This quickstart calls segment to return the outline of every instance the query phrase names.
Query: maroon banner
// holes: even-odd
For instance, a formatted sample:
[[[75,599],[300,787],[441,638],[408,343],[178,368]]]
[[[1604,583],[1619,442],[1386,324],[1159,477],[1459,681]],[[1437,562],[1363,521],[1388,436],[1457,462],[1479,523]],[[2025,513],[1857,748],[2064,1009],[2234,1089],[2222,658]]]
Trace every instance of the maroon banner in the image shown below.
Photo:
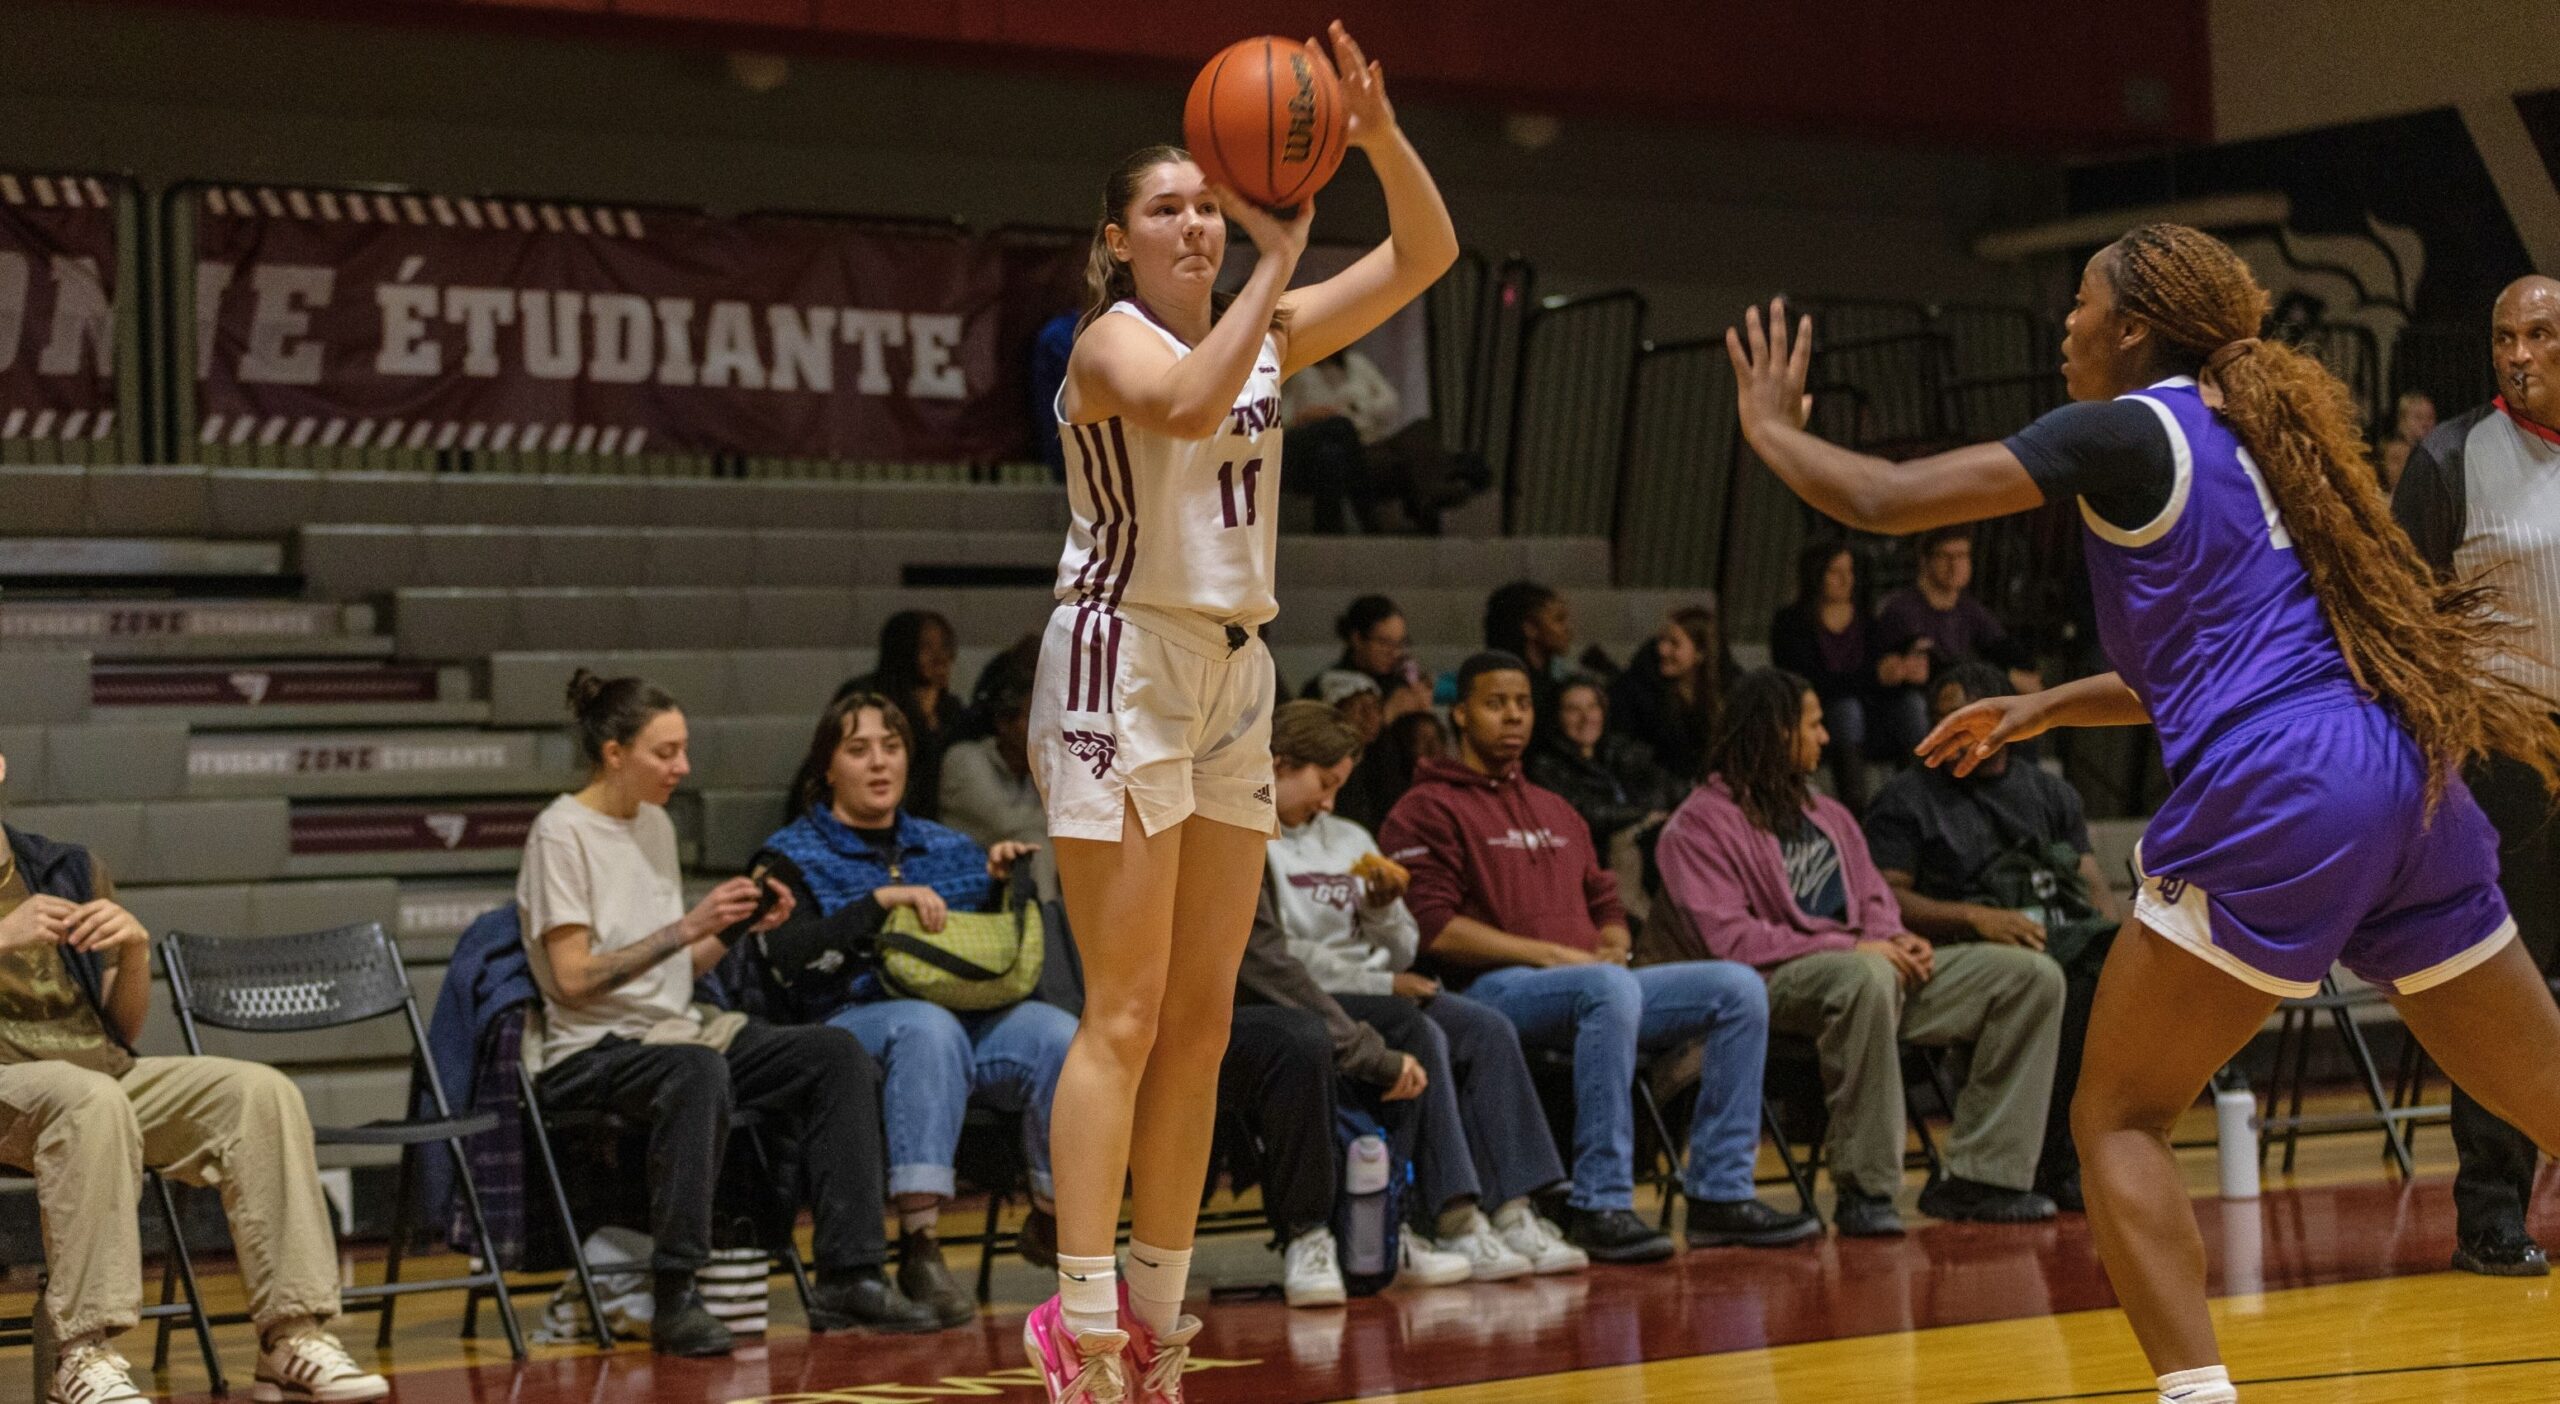
[[[981,237],[796,218],[721,219],[681,212],[427,196],[220,187],[196,199],[198,438],[205,441],[523,451],[727,453],[779,457],[988,461],[1023,456],[1027,447],[1021,312],[1006,304],[1054,281],[1025,273],[1020,254]]]
[[[113,429],[117,400],[115,364],[118,178],[86,175],[40,175],[0,172],[0,439],[73,439],[106,437]]]

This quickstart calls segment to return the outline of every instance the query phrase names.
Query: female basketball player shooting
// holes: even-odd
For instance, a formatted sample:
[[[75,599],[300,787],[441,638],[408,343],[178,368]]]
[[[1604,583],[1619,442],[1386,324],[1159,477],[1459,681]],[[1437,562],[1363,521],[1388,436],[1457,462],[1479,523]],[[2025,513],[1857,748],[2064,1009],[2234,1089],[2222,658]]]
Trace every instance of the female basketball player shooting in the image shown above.
[[[1079,329],[1057,410],[1068,453],[1072,522],[1040,663],[1030,737],[1087,994],[1052,1112],[1061,1292],[1026,1322],[1026,1347],[1055,1401],[1175,1401],[1197,1319],[1180,1315],[1236,978],[1275,824],[1269,732],[1275,676],[1255,629],[1273,617],[1282,381],[1355,341],[1428,289],[1459,253],[1452,224],[1423,163],[1397,127],[1380,73],[1338,23],[1330,34],[1352,144],[1365,150],[1384,190],[1391,237],[1331,280],[1287,290],[1309,235],[1311,204],[1286,221],[1213,187],[1179,148],[1141,150],[1108,179],[1088,277],[1094,300]],[[1231,220],[1253,239],[1259,258],[1232,302],[1213,293]],[[1125,1173],[1135,1201],[1125,1308],[1117,1290],[1113,1249]]]
[[[2336,961],[2390,993],[2408,1026],[2454,1079],[2549,1151],[2560,1151],[2560,1014],[2521,945],[2499,892],[2496,838],[2458,776],[2466,761],[2500,751],[2560,783],[2553,703],[2501,680],[2489,667],[2505,636],[2488,590],[2434,585],[2382,495],[2344,387],[2307,355],[2257,337],[2268,299],[2231,249],[2194,229],[2156,224],[2133,230],[2088,263],[2063,343],[2069,404],[2010,439],[1899,465],[1845,451],[1805,432],[1809,320],[1790,339],[1782,303],[1727,337],[1751,446],[1807,503],[1853,527],[1896,534],[2023,511],[2065,494],[2079,498],[2102,645],[2117,671],[2023,697],[1984,700],[1946,718],[1919,750],[1964,774],[1996,747],[2060,726],[2155,725],[2174,787],[2138,847],[2142,892],[2101,978],[2074,1115],[2094,1235],[2165,1402],[2223,1404],[2237,1399],[2208,1318],[2203,1247],[2166,1137],[2172,1123],[2285,996],[2309,995]]]

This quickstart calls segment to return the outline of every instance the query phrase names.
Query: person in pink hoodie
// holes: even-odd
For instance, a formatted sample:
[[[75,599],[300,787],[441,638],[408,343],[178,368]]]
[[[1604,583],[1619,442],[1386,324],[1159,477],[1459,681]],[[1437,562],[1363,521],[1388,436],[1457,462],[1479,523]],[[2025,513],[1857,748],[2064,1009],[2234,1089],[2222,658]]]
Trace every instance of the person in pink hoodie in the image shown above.
[[[1747,967],[1722,961],[1693,961],[1629,969],[1630,933],[1613,878],[1599,864],[1585,823],[1563,797],[1526,780],[1519,765],[1534,726],[1531,674],[1518,656],[1491,651],[1469,658],[1457,675],[1457,758],[1425,762],[1381,828],[1381,846],[1412,873],[1406,897],[1428,959],[1449,985],[1510,1018],[1526,1044],[1569,1052],[1574,1062],[1575,1127],[1567,1238],[1595,1259],[1611,1262],[1657,1261],[1675,1251],[1671,1240],[1633,1213],[1633,1083],[1639,1058],[1704,1038],[1703,1070],[1683,1176],[1690,1246],[1778,1246],[1820,1234],[1818,1218],[1774,1210],[1756,1199],[1754,1180],[1768,1016],[1767,992]]]
[[[2033,950],[1985,943],[1937,946],[1905,929],[1898,905],[1847,808],[1807,785],[1828,743],[1819,696],[1801,676],[1763,668],[1736,683],[1709,761],[1710,777],[1665,824],[1657,850],[1669,905],[1709,954],[1757,968],[1768,983],[1771,1027],[1816,1043],[1830,1116],[1827,1148],[1843,1234],[1886,1237],[1904,1232],[1893,1199],[1901,1185],[1905,1122],[1899,1043],[1973,1046],[1973,1057],[1947,1145],[1946,1176],[1924,1189],[1918,1207],[1936,1218],[2011,1223],[2051,1219],[2056,1205],[2032,1192],[2057,1054],[2064,985],[2059,967]]]

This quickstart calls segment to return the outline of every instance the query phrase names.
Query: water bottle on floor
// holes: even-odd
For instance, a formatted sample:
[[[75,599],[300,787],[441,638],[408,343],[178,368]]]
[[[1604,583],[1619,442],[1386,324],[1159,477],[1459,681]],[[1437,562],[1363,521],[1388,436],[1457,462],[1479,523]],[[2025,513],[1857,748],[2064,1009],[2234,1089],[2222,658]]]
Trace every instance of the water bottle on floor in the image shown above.
[[[1345,1150],[1346,1233],[1340,1247],[1342,1269],[1350,1275],[1369,1275],[1393,1272],[1388,1226],[1391,1161],[1385,1136],[1370,1131],[1352,1138]]]
[[[2221,1198],[2228,1200],[2257,1200],[2260,1193],[2260,1149],[2257,1128],[2257,1104],[2241,1073],[2228,1067],[2213,1081]]]

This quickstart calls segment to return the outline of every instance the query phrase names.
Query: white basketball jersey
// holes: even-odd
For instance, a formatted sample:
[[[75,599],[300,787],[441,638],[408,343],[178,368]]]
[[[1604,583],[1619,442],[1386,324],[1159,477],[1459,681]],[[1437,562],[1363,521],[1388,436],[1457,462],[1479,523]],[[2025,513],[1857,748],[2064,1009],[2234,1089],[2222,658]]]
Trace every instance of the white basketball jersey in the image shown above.
[[[1135,426],[1118,417],[1091,424],[1071,424],[1059,415],[1066,456],[1072,522],[1056,586],[1056,599],[1114,610],[1126,605],[1204,615],[1219,623],[1255,627],[1276,615],[1274,583],[1282,440],[1280,362],[1275,338],[1265,335],[1252,370],[1224,423],[1208,438],[1193,440]],[[1133,301],[1122,300],[1103,315],[1126,315],[1147,324],[1181,356],[1191,348]]]

